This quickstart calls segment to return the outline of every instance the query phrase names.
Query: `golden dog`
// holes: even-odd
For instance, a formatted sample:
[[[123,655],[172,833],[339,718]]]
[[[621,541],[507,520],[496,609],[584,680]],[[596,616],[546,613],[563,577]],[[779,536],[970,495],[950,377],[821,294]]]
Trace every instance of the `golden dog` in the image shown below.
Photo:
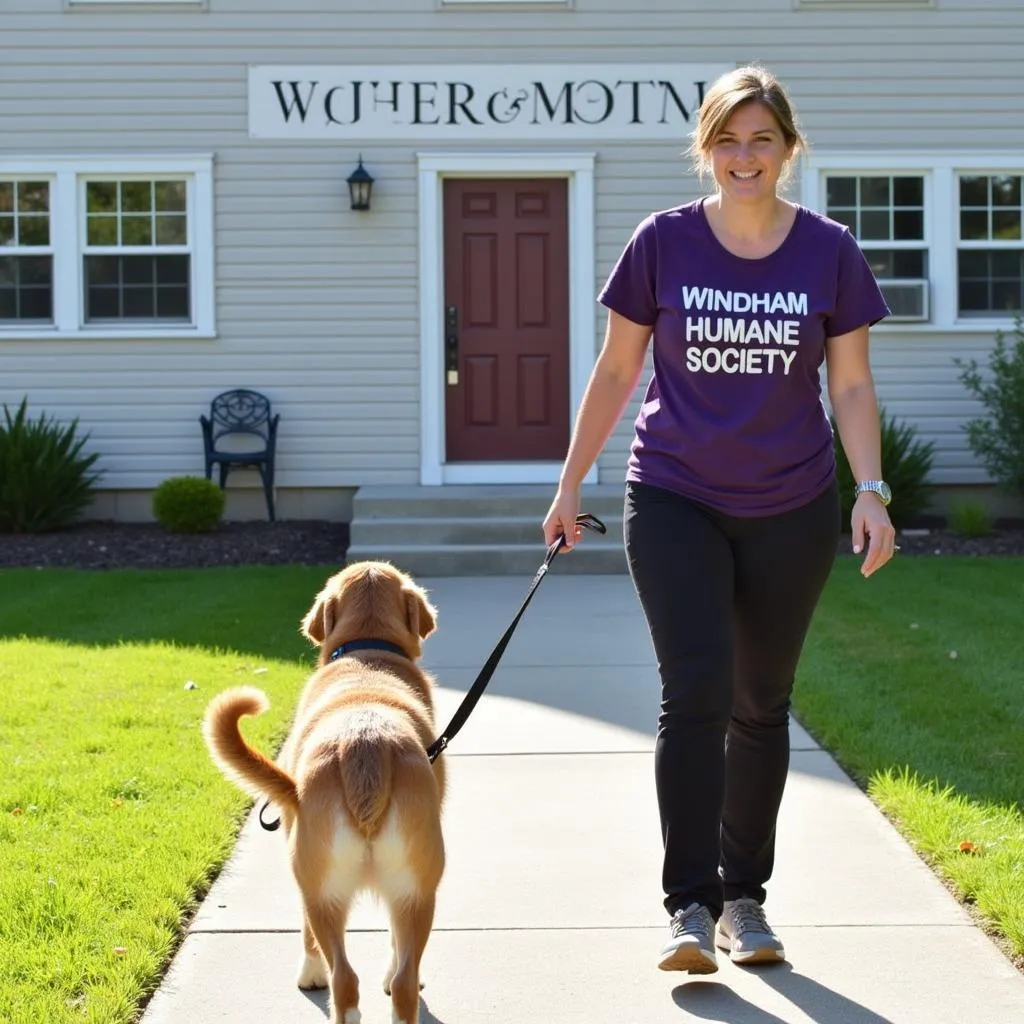
[[[333,1024],[358,1024],[358,977],[345,955],[346,916],[356,893],[366,888],[378,893],[390,910],[393,957],[383,987],[391,996],[395,1023],[416,1024],[419,1017],[419,965],[432,928],[436,890],[443,874],[445,856],[440,819],[446,781],[443,758],[431,764],[425,751],[434,738],[433,679],[417,665],[422,642],[435,628],[436,613],[423,589],[387,562],[360,562],[331,577],[302,621],[301,632],[320,647],[319,666],[304,686],[290,733],[275,763],[247,743],[238,730],[241,716],[260,714],[269,706],[265,694],[249,686],[225,691],[211,702],[204,719],[204,735],[215,762],[228,777],[251,793],[268,797],[280,810],[294,875],[303,899],[305,957],[298,979],[299,988],[331,987]]]

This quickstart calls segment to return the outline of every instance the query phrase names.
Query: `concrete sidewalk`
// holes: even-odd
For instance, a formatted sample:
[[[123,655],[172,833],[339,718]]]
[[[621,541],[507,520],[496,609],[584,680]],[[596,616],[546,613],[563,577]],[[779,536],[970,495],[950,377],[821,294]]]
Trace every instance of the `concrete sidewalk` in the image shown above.
[[[659,686],[649,639],[627,576],[559,576],[556,566],[534,599],[482,701],[448,752],[451,789],[444,820],[449,862],[439,895],[435,928],[424,957],[421,1024],[657,1024],[692,1019],[748,1024],[942,1024],[969,1020],[982,1024],[1024,1022],[1024,980],[869,802],[803,730],[794,724],[791,772],[780,820],[776,870],[766,907],[787,948],[790,964],[740,969],[720,955],[720,972],[701,979],[658,971],[655,959],[668,929],[660,892],[660,842],[652,763]],[[142,1024],[323,1024],[327,995],[299,992],[294,981],[301,958],[300,911],[279,833],[265,833],[250,819],[234,856],[198,914]],[[438,724],[445,724],[525,594],[528,579],[508,577],[422,580],[440,609],[438,634],[427,641],[425,662],[441,683]],[[391,1022],[390,1004],[379,988],[389,949],[383,912],[367,900],[352,916],[348,951],[360,979],[364,1024]]]

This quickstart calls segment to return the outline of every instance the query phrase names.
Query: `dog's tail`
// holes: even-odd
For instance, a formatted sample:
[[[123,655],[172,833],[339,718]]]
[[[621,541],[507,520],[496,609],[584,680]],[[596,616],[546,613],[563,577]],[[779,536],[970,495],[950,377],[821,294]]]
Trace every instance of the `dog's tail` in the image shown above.
[[[341,751],[339,765],[345,803],[359,831],[367,838],[372,838],[378,830],[392,800],[395,749],[393,744],[383,737],[374,729],[364,729],[349,737]]]
[[[208,706],[203,723],[203,735],[214,761],[226,776],[253,795],[264,795],[279,807],[286,808],[294,813],[298,808],[297,788],[294,779],[265,755],[251,747],[239,732],[239,721],[241,717],[261,714],[269,708],[269,701],[263,692],[253,687],[237,687],[221,693]]]

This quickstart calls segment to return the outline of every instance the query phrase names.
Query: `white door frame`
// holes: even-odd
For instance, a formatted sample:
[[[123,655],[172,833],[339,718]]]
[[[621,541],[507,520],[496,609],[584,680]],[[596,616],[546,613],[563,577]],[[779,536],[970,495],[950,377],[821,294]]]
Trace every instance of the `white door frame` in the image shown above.
[[[420,484],[424,485],[494,483],[557,483],[562,461],[541,462],[445,463],[445,392],[443,346],[444,245],[443,228],[443,179],[447,177],[486,177],[503,178],[542,177],[565,178],[568,182],[570,416],[574,416],[593,366],[596,322],[594,294],[595,242],[594,207],[594,153],[516,153],[436,152],[418,154],[421,420]],[[597,482],[596,465],[588,474],[586,483]]]

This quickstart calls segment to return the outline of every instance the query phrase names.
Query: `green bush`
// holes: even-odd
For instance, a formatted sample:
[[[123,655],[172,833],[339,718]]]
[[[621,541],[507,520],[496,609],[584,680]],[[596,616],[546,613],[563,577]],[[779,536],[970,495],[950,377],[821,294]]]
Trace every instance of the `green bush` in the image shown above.
[[[1014,329],[1015,340],[1008,345],[1004,331],[997,332],[995,345],[990,355],[988,380],[983,380],[976,359],[965,363],[957,357],[953,362],[961,368],[960,381],[987,408],[988,416],[972,419],[964,425],[970,450],[977,456],[1000,487],[1024,497],[1024,321],[1018,316]]]
[[[156,489],[153,496],[153,512],[155,517],[166,530],[173,533],[195,533],[208,532],[217,526],[223,513],[225,502],[225,494],[213,481],[198,477],[185,476],[170,478],[162,482]]]
[[[967,537],[975,537],[986,536],[992,532],[991,520],[987,509],[980,502],[963,500],[955,502],[951,505],[949,520],[950,528],[957,534]]]
[[[888,509],[890,518],[897,529],[912,524],[930,505],[930,496],[927,478],[932,468],[935,444],[918,440],[916,428],[896,420],[880,409],[882,475],[892,489],[893,497]],[[843,527],[848,528],[854,502],[854,478],[840,440],[838,430],[833,420],[833,428]]]
[[[77,437],[78,419],[64,426],[43,414],[36,420],[28,419],[26,395],[14,416],[4,404],[4,421],[0,426],[0,531],[20,533],[40,533],[59,529],[67,525],[84,511],[92,499],[95,484],[102,474],[89,472],[99,456],[95,454],[84,455],[81,450],[89,436]]]

